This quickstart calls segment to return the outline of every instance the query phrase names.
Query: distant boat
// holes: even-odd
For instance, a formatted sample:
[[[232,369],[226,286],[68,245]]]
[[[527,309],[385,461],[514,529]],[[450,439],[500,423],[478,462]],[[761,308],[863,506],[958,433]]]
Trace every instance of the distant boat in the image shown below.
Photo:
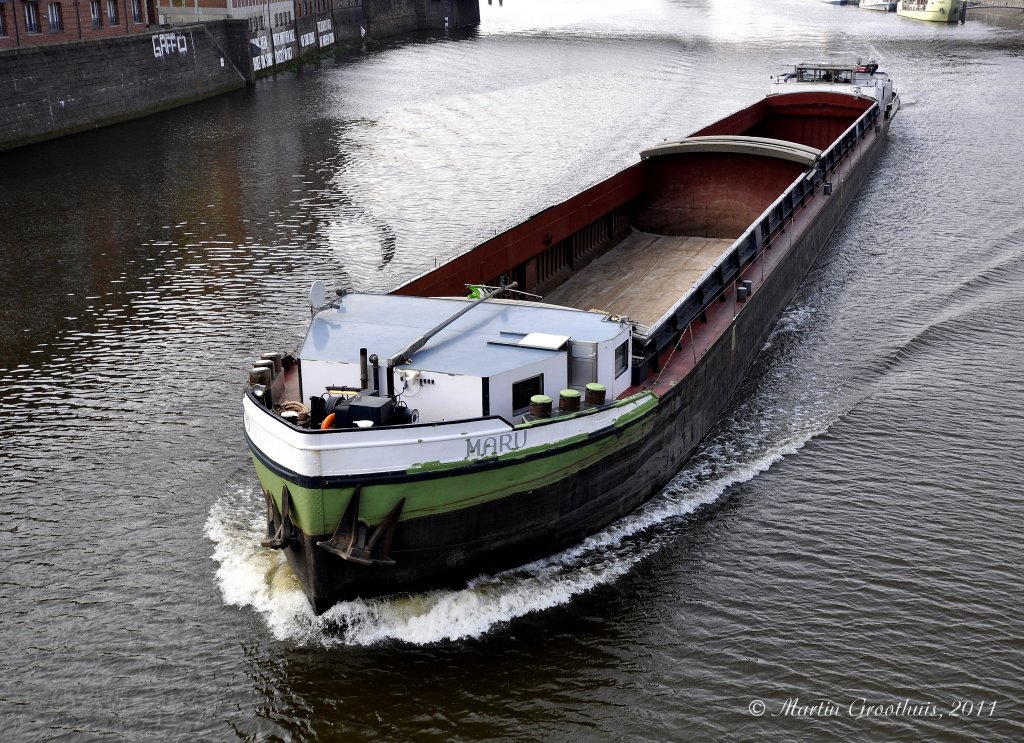
[[[855,0],[820,0],[827,4],[837,5],[841,5],[852,4]]]
[[[859,7],[863,9],[880,10],[878,11],[892,12],[897,9],[898,0],[860,0]]]
[[[960,20],[963,9],[963,0],[899,0],[896,13],[901,16],[924,21],[954,23]]]

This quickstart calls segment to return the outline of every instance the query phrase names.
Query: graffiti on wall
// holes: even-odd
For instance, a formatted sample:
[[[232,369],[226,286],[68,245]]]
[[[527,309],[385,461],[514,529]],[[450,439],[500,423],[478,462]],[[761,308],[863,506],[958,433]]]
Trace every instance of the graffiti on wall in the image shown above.
[[[176,53],[180,55],[186,54],[188,50],[186,39],[184,34],[166,33],[152,35],[152,45],[155,58],[161,58]]]

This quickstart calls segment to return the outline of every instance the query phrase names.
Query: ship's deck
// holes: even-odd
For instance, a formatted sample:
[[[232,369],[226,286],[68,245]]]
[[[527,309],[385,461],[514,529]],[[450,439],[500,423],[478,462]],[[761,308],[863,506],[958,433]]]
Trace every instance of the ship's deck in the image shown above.
[[[629,317],[635,322],[648,326],[652,325],[670,309],[716,261],[732,243],[731,239],[657,235],[634,230],[625,240],[575,274],[564,283],[544,297],[543,302],[586,310],[595,309]]]

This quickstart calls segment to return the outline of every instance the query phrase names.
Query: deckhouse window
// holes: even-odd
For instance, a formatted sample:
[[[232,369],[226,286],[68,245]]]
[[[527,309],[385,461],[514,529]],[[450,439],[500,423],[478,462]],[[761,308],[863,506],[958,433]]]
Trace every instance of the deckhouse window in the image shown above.
[[[628,369],[629,357],[629,341],[628,339],[618,346],[615,352],[615,377],[617,378],[623,374]]]
[[[530,398],[535,395],[543,394],[543,374],[529,378],[513,383],[512,388],[513,415],[519,415],[525,412],[530,406]]]
[[[827,68],[823,69],[811,68],[798,68],[798,79],[800,82],[831,83],[835,82],[840,83],[852,83],[853,73],[852,69],[843,69]]]

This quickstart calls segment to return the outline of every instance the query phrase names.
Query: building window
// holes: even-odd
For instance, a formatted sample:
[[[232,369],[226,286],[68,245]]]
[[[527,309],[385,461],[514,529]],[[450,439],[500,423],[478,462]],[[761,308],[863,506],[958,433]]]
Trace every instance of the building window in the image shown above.
[[[102,25],[102,21],[100,0],[90,0],[90,7],[91,19],[93,28],[100,28]]]
[[[25,25],[27,33],[40,33],[39,10],[37,2],[28,2],[24,4],[25,18]]]
[[[118,24],[118,17],[116,0],[107,0],[107,14],[108,24],[113,26]]]
[[[513,415],[517,416],[526,412],[530,406],[530,398],[535,395],[543,394],[543,374],[513,383],[512,388],[512,398]]]
[[[0,5],[0,38],[7,36],[7,27],[5,13],[6,13],[4,5]]]
[[[132,0],[131,5],[132,15],[132,19],[134,23],[141,23],[142,21],[141,10],[139,0]]]
[[[51,31],[59,31],[63,30],[62,12],[60,3],[48,3],[48,23]]]
[[[629,362],[629,341],[628,339],[615,350],[615,377],[618,378],[620,376],[627,370]]]

